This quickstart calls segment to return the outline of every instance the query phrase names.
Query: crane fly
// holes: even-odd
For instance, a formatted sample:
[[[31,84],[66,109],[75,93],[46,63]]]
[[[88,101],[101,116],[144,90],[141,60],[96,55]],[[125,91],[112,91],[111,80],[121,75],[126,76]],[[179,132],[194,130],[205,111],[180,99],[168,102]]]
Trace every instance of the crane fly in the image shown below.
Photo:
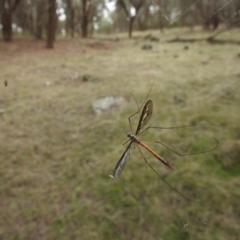
[[[136,144],[137,147],[148,166],[156,173],[161,180],[173,190],[183,197],[184,198],[189,201],[193,201],[182,194],[176,189],[173,187],[161,177],[157,171],[150,165],[144,156],[139,146],[143,147],[162,163],[172,170],[174,170],[170,163],[164,159],[144,143],[137,137],[150,128],[160,128],[162,127],[147,127],[145,130],[141,131],[141,130],[147,123],[151,117],[152,116],[153,108],[153,104],[152,100],[148,100],[145,104],[142,110],[137,128],[135,132],[135,134],[129,134],[126,136],[130,139],[124,143],[124,144],[130,141],[130,142],[114,168],[112,177],[114,178],[118,178],[123,170],[130,156],[131,152],[131,148],[132,144]],[[217,148],[218,146],[218,142],[216,138],[212,138],[216,140],[216,146],[212,149],[200,152],[193,153],[187,154],[180,154],[175,151],[174,151],[164,144],[160,143],[162,142],[155,141],[155,143],[159,143],[166,147],[168,149],[180,156],[192,155],[197,154],[209,152]],[[183,128],[188,127],[192,127],[192,125],[187,125],[189,126],[174,127],[162,128],[163,129]],[[132,130],[131,121],[130,122],[131,117],[138,113],[139,113],[140,109],[138,111],[129,117],[129,121],[131,130],[133,132]],[[216,126],[218,125],[210,124],[206,124],[208,125],[212,125]]]
[[[114,178],[118,178],[123,170],[130,156],[131,150],[131,146],[134,142],[147,150],[155,157],[161,162],[169,168],[173,170],[173,167],[165,160],[149,147],[141,141],[139,140],[138,135],[139,135],[144,132],[140,132],[140,131],[147,123],[151,117],[152,116],[153,108],[153,104],[152,100],[148,100],[145,104],[142,111],[137,128],[135,134],[128,134],[127,137],[129,137],[130,142],[127,147],[125,151],[120,158],[115,167],[113,171],[113,176]]]

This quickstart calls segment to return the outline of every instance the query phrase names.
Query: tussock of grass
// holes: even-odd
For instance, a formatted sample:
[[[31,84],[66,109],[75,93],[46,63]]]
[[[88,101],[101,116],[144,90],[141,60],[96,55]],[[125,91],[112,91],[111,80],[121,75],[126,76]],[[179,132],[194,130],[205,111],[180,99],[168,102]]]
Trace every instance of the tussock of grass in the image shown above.
[[[132,41],[126,40],[114,43],[95,44],[94,40],[59,40],[54,51],[43,50],[40,42],[30,41],[27,46],[23,38],[8,45],[2,43],[1,79],[7,79],[10,86],[0,88],[1,119],[0,152],[1,156],[0,169],[1,182],[0,239],[175,239],[238,239],[239,227],[239,150],[239,82],[236,78],[236,74],[239,70],[239,63],[235,58],[238,47],[229,45],[214,46],[203,43],[189,44],[189,51],[183,51],[184,44],[153,43],[153,49],[147,52],[141,50],[141,41],[137,44]],[[192,124],[196,127],[167,130],[150,129],[141,139],[160,141],[180,153],[190,153],[211,149],[216,144],[212,137],[218,138],[219,146],[214,152],[180,157],[157,143],[146,142],[159,154],[173,164],[175,171],[171,172],[144,150],[144,154],[156,171],[171,185],[194,202],[187,201],[163,183],[148,167],[137,150],[133,148],[131,157],[119,180],[108,177],[125,148],[122,143],[127,140],[126,134],[130,132],[127,118],[137,110],[136,103],[129,93],[133,93],[140,106],[154,81],[154,86],[149,97],[154,103],[153,115],[148,126],[182,126]],[[100,116],[94,116],[90,105],[97,99],[108,95],[123,96],[126,101],[121,107],[114,108]],[[96,77],[97,81],[84,83],[81,78],[85,73]],[[177,33],[174,29],[166,34],[166,38]],[[138,119],[137,115],[132,121],[135,130]],[[80,78],[74,80],[70,77],[77,74]],[[219,126],[201,125],[209,123]]]

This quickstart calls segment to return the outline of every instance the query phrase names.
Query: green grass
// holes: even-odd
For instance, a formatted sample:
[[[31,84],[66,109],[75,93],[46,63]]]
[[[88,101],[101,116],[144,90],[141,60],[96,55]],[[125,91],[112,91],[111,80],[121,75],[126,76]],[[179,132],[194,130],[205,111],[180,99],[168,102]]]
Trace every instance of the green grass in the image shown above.
[[[240,123],[239,67],[240,59],[236,57],[240,49],[233,45],[211,45],[203,42],[188,44],[190,50],[184,51],[184,44],[151,43],[154,48],[150,51],[141,51],[142,40],[126,40],[122,35],[119,42],[97,42],[93,40],[57,40],[55,49],[51,51],[44,49],[44,42],[29,41],[25,39],[17,39],[11,44],[0,43],[1,80],[8,80],[8,87],[0,87],[0,127],[1,131],[0,140],[0,205],[0,239],[7,239],[153,239],[239,239],[239,211],[240,183],[239,166],[240,157],[239,146]],[[145,98],[153,82],[154,86],[149,97],[154,103],[153,115],[148,125],[166,127],[173,126],[196,125],[196,127],[168,130],[150,129],[141,139],[160,141],[180,153],[190,153],[214,148],[215,142],[212,137],[218,138],[219,144],[218,149],[208,153],[180,157],[157,143],[147,143],[174,166],[175,171],[171,172],[149,154],[143,151],[149,162],[162,177],[183,194],[195,202],[189,202],[168,187],[148,168],[137,149],[133,148],[131,157],[119,179],[113,179],[108,177],[125,148],[122,143],[127,140],[126,136],[129,132],[128,117],[136,111],[137,107],[130,93],[134,94],[140,105]],[[94,115],[91,109],[92,102],[101,97],[110,95],[123,96],[126,100],[123,105],[98,116]],[[95,82],[83,82],[80,77],[88,73],[96,78]],[[180,34],[178,30],[165,31],[166,38]],[[236,38],[235,31],[222,36]],[[136,127],[138,116],[133,119],[133,126]],[[72,80],[74,74],[78,75],[80,79]],[[220,126],[201,125],[210,123]],[[200,31],[194,34],[202,35]],[[184,228],[184,223],[189,225]]]

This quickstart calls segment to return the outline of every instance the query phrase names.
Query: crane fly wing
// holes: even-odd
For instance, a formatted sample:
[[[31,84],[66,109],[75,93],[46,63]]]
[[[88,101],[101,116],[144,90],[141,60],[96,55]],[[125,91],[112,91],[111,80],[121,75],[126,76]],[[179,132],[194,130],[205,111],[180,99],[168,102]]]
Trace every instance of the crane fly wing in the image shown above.
[[[117,163],[113,171],[113,176],[114,178],[118,178],[123,170],[123,169],[127,162],[130,156],[131,150],[131,146],[132,142],[131,142],[126,149]]]
[[[138,125],[135,135],[137,135],[140,131],[146,124],[148,122],[152,115],[153,109],[153,104],[152,100],[148,100],[145,104],[142,111]]]
[[[153,103],[152,100],[148,100],[145,104],[142,111],[138,125],[136,132],[136,136],[139,132],[145,125],[149,120],[152,114],[153,107]],[[130,156],[131,150],[131,144],[134,142],[130,142],[128,146],[123,154],[117,163],[113,171],[113,176],[114,178],[118,178],[123,170],[124,166],[125,166]]]

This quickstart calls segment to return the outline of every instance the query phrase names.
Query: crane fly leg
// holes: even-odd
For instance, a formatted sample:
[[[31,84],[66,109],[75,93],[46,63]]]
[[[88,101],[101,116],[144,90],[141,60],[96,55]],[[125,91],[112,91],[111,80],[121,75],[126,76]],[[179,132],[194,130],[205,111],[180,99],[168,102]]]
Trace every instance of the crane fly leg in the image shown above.
[[[197,202],[195,201],[194,201],[188,198],[182,194],[176,189],[173,187],[161,177],[159,173],[150,165],[145,157],[142,152],[138,145],[137,146],[139,151],[144,159],[144,160],[148,166],[152,169],[157,176],[167,185],[174,191],[187,200],[193,202]]]

